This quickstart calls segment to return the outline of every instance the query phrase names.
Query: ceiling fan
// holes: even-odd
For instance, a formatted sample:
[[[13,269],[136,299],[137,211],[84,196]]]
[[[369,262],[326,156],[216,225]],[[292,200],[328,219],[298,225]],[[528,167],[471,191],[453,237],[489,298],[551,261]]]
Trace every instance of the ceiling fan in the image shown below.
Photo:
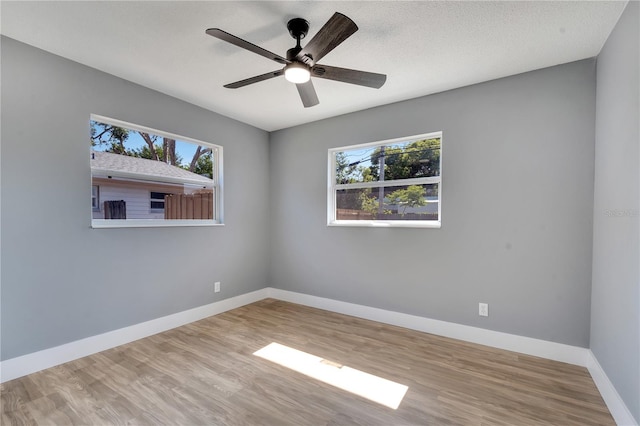
[[[288,50],[285,58],[217,28],[206,29],[207,34],[267,58],[284,65],[282,69],[267,73],[224,85],[225,88],[235,89],[283,75],[288,81],[295,83],[303,104],[305,108],[317,105],[319,101],[314,87],[310,78],[311,76],[359,85],[374,88],[380,88],[386,81],[387,75],[318,64],[319,60],[358,30],[357,25],[348,17],[340,13],[336,12],[303,48],[299,42],[308,34],[309,24],[305,19],[299,18],[292,19],[286,24],[290,34],[296,41],[296,46]]]

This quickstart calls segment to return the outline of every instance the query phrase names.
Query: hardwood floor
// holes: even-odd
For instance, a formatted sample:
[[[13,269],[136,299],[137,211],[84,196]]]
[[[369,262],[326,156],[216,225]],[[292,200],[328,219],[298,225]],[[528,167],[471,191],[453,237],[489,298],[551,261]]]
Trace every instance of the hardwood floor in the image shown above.
[[[131,424],[212,425],[462,425],[614,425],[613,421],[589,374],[585,368],[422,333],[271,299],[267,299],[244,307],[2,384],[1,391],[1,424],[82,425]],[[272,341],[409,387],[396,411],[306,376],[252,354]]]

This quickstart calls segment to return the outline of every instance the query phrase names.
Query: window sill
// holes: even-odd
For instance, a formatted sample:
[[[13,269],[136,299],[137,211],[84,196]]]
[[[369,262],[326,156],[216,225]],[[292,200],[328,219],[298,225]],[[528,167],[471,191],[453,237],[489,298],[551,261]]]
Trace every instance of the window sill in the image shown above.
[[[212,220],[172,220],[150,219],[108,219],[93,219],[91,223],[91,228],[97,229],[104,228],[139,228],[162,227],[208,227],[225,226],[221,223],[217,223]]]
[[[433,228],[437,229],[441,228],[441,221],[377,221],[355,220],[357,221],[349,220],[337,220],[328,223],[328,226],[343,227],[360,227],[383,228]]]

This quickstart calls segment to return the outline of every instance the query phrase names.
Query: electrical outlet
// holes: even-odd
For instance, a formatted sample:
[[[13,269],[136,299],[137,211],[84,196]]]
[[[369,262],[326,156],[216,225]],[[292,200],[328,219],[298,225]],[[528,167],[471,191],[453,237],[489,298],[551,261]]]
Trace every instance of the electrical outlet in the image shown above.
[[[221,284],[220,282],[215,282],[214,285],[214,292],[216,293],[220,292]]]
[[[483,316],[488,317],[489,313],[488,312],[488,304],[486,303],[479,303],[479,316]]]

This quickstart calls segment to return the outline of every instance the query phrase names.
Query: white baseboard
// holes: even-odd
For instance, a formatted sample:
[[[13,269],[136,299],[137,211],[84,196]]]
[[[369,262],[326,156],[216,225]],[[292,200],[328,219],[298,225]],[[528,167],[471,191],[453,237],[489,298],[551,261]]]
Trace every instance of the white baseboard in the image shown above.
[[[0,383],[8,381],[155,334],[267,298],[272,298],[415,330],[558,361],[586,367],[589,371],[608,408],[619,426],[634,426],[638,425],[595,357],[589,349],[494,331],[345,302],[273,288],[265,288],[259,290],[174,314],[80,340],[0,362]]]
[[[622,426],[637,426],[638,424],[604,371],[600,365],[597,359],[590,349],[587,367],[591,376],[617,425]]]
[[[196,321],[261,300],[268,297],[268,288],[259,290],[170,315],[90,337],[0,362],[0,383],[11,380],[105,350]]]
[[[396,312],[314,296],[277,289],[269,288],[269,297],[282,300],[388,324],[437,335],[535,356],[586,367],[589,349],[578,347],[479,328]]]

